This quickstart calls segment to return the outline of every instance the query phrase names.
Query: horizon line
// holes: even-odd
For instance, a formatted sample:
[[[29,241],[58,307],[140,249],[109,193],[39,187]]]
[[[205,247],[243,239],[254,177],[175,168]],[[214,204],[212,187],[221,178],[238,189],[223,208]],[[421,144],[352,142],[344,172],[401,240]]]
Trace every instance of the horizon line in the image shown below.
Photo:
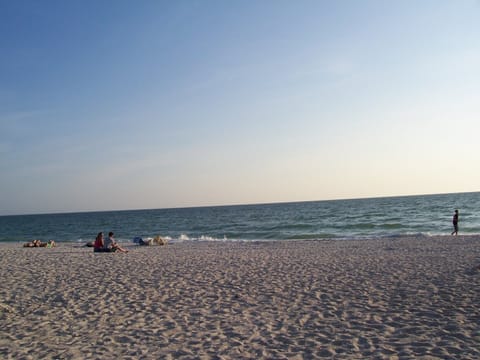
[[[225,207],[275,205],[288,204],[316,202],[348,201],[372,199],[403,198],[401,197],[430,196],[463,194],[479,193],[479,189],[475,191],[466,191],[438,193],[411,194],[397,195],[382,195],[366,197],[340,198],[315,200],[303,200],[283,201],[248,203],[236,203],[226,204],[204,205],[178,206],[169,207],[149,208],[114,209],[89,210],[69,211],[60,211],[46,212],[0,215],[0,217],[17,216],[55,215],[70,214],[96,213],[113,212],[142,211],[164,210],[185,209],[206,208]]]

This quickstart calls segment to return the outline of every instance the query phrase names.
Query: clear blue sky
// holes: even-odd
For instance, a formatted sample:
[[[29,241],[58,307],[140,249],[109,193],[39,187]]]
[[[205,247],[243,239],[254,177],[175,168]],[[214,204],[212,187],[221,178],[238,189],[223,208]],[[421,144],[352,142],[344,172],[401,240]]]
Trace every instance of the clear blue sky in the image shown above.
[[[146,208],[309,200],[470,191],[480,191],[480,119],[480,2],[476,0],[328,1],[24,1],[0,1],[0,215],[28,213]]]

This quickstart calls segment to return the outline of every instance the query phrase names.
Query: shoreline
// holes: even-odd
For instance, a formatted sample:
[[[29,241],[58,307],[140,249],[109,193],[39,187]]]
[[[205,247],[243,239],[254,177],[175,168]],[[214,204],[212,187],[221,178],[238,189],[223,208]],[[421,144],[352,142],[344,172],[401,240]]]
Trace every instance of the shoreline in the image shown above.
[[[456,236],[446,233],[435,234],[423,233],[417,233],[413,234],[407,233],[391,233],[393,234],[373,235],[357,235],[337,237],[329,236],[324,237],[302,238],[296,238],[274,239],[267,238],[263,239],[237,239],[201,237],[192,239],[188,238],[184,239],[180,237],[176,239],[169,236],[161,236],[169,245],[212,243],[221,243],[225,244],[232,243],[242,243],[246,244],[259,243],[306,242],[355,241],[398,241],[404,239],[428,240],[431,239],[454,239],[455,237],[465,239],[480,239],[480,234],[474,233],[462,233]],[[62,246],[79,248],[80,247],[87,247],[86,244],[94,242],[94,238],[83,240],[53,240]],[[30,240],[26,238],[23,240],[12,240],[0,241],[0,248],[3,246],[22,247],[22,245],[36,239],[34,236]],[[116,238],[117,242],[124,246],[131,247],[129,246],[138,247],[130,238]],[[37,237],[39,241],[46,242],[51,238],[41,237]],[[153,238],[153,236],[147,236],[142,239]]]
[[[480,235],[380,238],[353,240],[324,239],[245,242],[181,242],[163,246],[140,247],[128,244],[129,254],[94,254],[91,248],[72,243],[61,243],[55,248],[22,248],[20,243],[1,243],[0,275],[4,281],[0,293],[0,355],[7,359],[52,358],[69,359],[98,358],[149,359],[161,358],[208,359],[332,358],[361,359],[370,357],[387,358],[412,358],[416,357],[476,359],[480,357],[480,310],[478,306],[480,298]]]

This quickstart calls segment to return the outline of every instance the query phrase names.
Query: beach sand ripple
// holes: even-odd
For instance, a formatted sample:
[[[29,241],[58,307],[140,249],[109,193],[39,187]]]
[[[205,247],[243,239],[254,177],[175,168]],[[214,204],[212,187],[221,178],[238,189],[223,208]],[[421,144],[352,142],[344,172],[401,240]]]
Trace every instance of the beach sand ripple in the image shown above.
[[[3,281],[0,290],[0,357],[7,359],[250,359],[363,359],[367,358],[388,359],[480,359],[480,353],[480,255],[480,237],[451,237],[376,239],[356,241],[242,242],[196,242],[175,244],[164,247],[131,247],[129,254],[94,254],[91,249],[64,243],[53,249],[26,249],[17,244],[1,244],[0,273]]]

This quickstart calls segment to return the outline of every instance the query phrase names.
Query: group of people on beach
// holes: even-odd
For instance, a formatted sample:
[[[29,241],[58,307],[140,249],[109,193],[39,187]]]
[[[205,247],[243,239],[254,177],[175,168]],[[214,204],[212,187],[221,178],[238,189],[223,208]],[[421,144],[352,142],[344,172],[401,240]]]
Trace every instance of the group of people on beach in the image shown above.
[[[109,232],[108,236],[105,240],[103,232],[99,232],[93,244],[94,252],[119,252],[126,253],[129,251],[123,248],[118,244],[114,238],[114,232]],[[26,243],[22,247],[44,247],[51,248],[56,246],[54,239],[47,242],[43,242],[40,240],[33,240]],[[454,230],[450,235],[458,235],[459,210],[456,209],[453,216],[452,222]],[[150,245],[139,238],[141,242],[140,245]],[[167,242],[159,237],[157,237],[163,241],[160,245],[165,245]],[[88,243],[87,246],[92,246],[92,243]]]
[[[47,242],[43,242],[40,240],[33,240],[29,242],[28,242],[23,245],[23,247],[42,247],[51,248],[56,246],[56,244],[54,240],[50,240]]]
[[[93,243],[94,252],[117,252],[127,253],[128,251],[120,246],[116,241],[114,238],[114,234],[113,232],[109,232],[108,236],[105,240],[103,232],[99,232],[97,236],[96,237],[94,244]]]

